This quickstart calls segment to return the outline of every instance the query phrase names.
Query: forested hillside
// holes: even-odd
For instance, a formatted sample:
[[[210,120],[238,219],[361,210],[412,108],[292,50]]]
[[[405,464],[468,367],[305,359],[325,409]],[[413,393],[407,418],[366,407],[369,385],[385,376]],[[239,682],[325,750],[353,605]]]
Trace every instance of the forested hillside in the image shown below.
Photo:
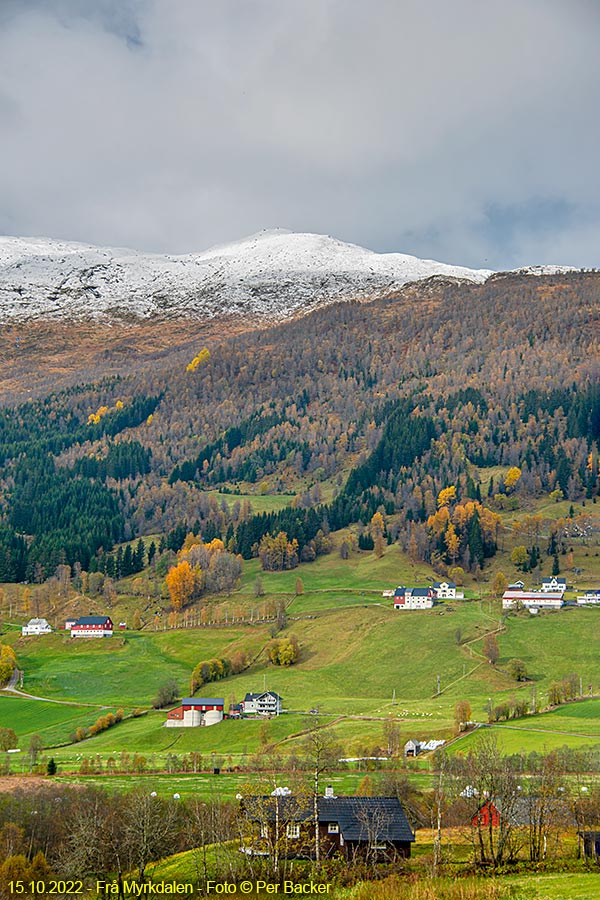
[[[597,441],[600,435],[600,361],[599,346],[600,274],[575,273],[552,276],[496,276],[481,286],[432,282],[404,289],[397,297],[368,303],[339,303],[292,322],[214,342],[195,366],[166,361],[133,374],[73,388],[0,412],[0,457],[1,471],[0,580],[40,580],[64,562],[91,570],[114,543],[157,532],[184,535],[191,529],[208,541],[220,536],[231,550],[247,558],[258,553],[263,535],[285,533],[305,561],[327,551],[327,532],[357,521],[368,527],[367,541],[378,537],[370,523],[378,510],[382,515],[381,538],[399,542],[413,556],[473,568],[495,553],[500,510],[520,498],[551,494],[594,502],[598,491]],[[234,501],[241,485],[245,494],[289,493],[289,508],[256,516],[246,500]],[[233,494],[228,505],[207,492],[216,489]],[[509,480],[494,467],[515,469]]]

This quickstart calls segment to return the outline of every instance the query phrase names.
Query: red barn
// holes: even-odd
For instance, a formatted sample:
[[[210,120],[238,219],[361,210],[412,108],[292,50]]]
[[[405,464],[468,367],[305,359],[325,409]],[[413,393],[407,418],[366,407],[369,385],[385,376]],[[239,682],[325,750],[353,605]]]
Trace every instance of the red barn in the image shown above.
[[[71,627],[71,637],[101,637],[112,636],[113,632],[113,624],[109,616],[82,616]]]
[[[489,827],[490,823],[494,827],[499,827],[501,819],[501,814],[499,810],[492,800],[487,800],[477,811],[471,818],[471,823],[472,827]]]

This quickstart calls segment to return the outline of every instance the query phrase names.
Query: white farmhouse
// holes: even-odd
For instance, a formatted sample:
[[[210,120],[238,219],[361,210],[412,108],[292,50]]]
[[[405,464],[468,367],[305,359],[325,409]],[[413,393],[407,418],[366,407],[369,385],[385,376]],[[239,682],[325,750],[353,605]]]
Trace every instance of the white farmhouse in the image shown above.
[[[436,594],[437,599],[464,599],[464,591],[457,591],[457,587],[455,583],[451,582],[447,582],[437,582],[433,584],[433,588]]]
[[[22,627],[22,635],[25,636],[48,634],[52,632],[52,629],[46,619],[42,618],[32,618],[27,624]]]
[[[247,693],[241,704],[243,715],[276,716],[282,713],[282,697],[273,691],[265,691],[261,693]]]
[[[431,588],[412,588],[398,587],[394,593],[394,609],[399,610],[407,610],[428,609],[433,607],[435,600],[435,591]]]
[[[554,576],[550,577],[542,578],[542,591],[546,593],[551,592],[559,592],[564,593],[566,590],[566,579]]]

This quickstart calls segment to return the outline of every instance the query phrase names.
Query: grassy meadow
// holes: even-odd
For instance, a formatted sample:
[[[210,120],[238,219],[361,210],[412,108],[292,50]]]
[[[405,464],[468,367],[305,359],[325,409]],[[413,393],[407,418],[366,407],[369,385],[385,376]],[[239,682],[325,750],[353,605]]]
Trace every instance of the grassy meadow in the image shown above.
[[[52,703],[0,695],[0,725],[14,728],[23,748],[32,733],[40,733],[47,748],[54,748],[66,767],[75,766],[82,754],[105,757],[125,751],[163,759],[167,753],[223,753],[236,761],[266,746],[288,754],[298,749],[307,711],[318,708],[322,722],[334,725],[346,755],[370,755],[383,746],[382,722],[390,714],[401,722],[402,739],[451,738],[454,733],[454,705],[458,700],[469,699],[474,720],[486,721],[485,705],[535,693],[540,709],[546,706],[550,684],[574,672],[581,677],[584,694],[599,694],[600,621],[598,609],[566,609],[533,617],[524,612],[503,617],[500,603],[490,598],[490,581],[497,570],[514,580],[519,574],[508,558],[516,539],[507,531],[503,547],[477,582],[467,575],[465,589],[467,600],[445,602],[428,611],[395,612],[381,592],[398,584],[428,585],[439,577],[425,562],[413,564],[397,545],[388,546],[382,559],[363,551],[343,560],[338,551],[346,531],[333,535],[334,552],[287,572],[262,572],[258,560],[245,561],[240,586],[228,596],[203,600],[216,626],[154,630],[154,613],[143,613],[144,630],[122,632],[103,640],[73,640],[63,634],[21,639],[17,629],[5,627],[3,640],[13,645],[24,674],[24,692],[58,702]],[[188,696],[191,670],[199,660],[229,655],[243,649],[251,663],[243,673],[206,686],[201,693],[224,697],[226,704],[265,687],[281,693],[287,713],[263,728],[258,721],[227,721],[212,729],[165,729],[165,713],[152,711],[131,719],[133,709],[149,710],[154,696],[167,678],[175,678],[182,696]],[[561,745],[588,746],[600,740],[600,701],[591,700],[539,716],[493,726],[506,750],[542,749]],[[284,601],[288,623],[283,633],[297,636],[302,656],[296,665],[281,669],[268,662],[264,651],[272,635],[273,622],[260,620],[268,603]],[[75,745],[63,747],[78,726],[90,726],[103,711],[124,708],[126,719],[118,726]],[[574,546],[575,563],[587,561],[580,579],[588,587],[600,582],[600,563],[595,546]],[[255,509],[278,509],[290,502],[288,495],[215,494],[219,502],[250,499]],[[110,610],[113,620],[129,619],[141,599],[129,593],[131,579],[125,579]],[[500,657],[494,668],[481,655],[483,636],[497,629]],[[523,659],[529,680],[516,683],[507,672],[511,658]],[[5,593],[15,609],[18,605],[18,588],[7,585]],[[461,738],[454,747],[466,750],[477,734]],[[502,513],[508,526],[518,515],[529,509]],[[255,597],[257,577],[261,577],[263,596]],[[302,580],[302,591],[296,594],[298,577]],[[152,579],[151,569],[141,579]]]

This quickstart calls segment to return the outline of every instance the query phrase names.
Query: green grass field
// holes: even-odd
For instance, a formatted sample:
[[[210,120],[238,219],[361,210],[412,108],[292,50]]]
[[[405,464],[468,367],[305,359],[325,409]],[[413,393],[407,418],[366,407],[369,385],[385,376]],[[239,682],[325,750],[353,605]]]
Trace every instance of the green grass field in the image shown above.
[[[352,605],[347,594],[337,606],[334,592],[313,595],[332,604],[310,608],[312,594],[298,596],[289,609],[288,632],[297,635],[302,651],[300,663],[287,669],[269,665],[262,650],[270,639],[267,625],[237,626],[134,633],[101,640],[77,641],[58,635],[14,643],[25,676],[24,689],[37,696],[114,707],[148,707],[160,684],[168,677],[176,677],[183,696],[187,695],[190,672],[197,661],[243,649],[255,660],[246,672],[205,687],[203,693],[241,700],[246,692],[268,687],[283,695],[285,708],[302,714],[317,706],[322,713],[345,718],[339,729],[349,753],[381,741],[381,720],[390,713],[402,720],[404,735],[423,739],[451,735],[454,703],[464,697],[471,702],[475,719],[484,720],[484,706],[491,696],[495,702],[523,692],[529,697],[533,687],[542,706],[551,682],[576,670],[596,692],[600,686],[595,664],[600,650],[600,633],[589,626],[600,611],[573,609],[536,617],[510,616],[499,639],[501,656],[497,668],[489,666],[480,653],[482,634],[498,624],[499,605],[486,602],[454,602],[427,611],[397,612],[379,601]],[[96,738],[100,749],[122,749],[128,741],[137,751],[161,752],[166,744],[163,712],[127,722]],[[233,754],[257,749],[259,722],[226,723],[192,738],[187,731],[177,739],[185,750],[214,743],[219,751],[225,743]],[[586,729],[579,723],[557,723],[556,731],[564,731],[569,744],[587,744],[600,729],[591,714]],[[532,682],[516,683],[503,671],[510,657],[524,658]],[[528,718],[521,731],[511,730],[510,746],[530,741],[537,748],[542,740]],[[285,716],[273,724],[275,742],[298,730],[292,716]],[[31,730],[27,720],[15,716],[16,730],[25,736]],[[57,726],[44,711],[43,728]],[[443,693],[436,696],[438,674]],[[75,716],[72,707],[65,719]]]
[[[85,707],[75,704],[67,705],[21,698],[5,693],[0,695],[0,727],[12,728],[18,734],[20,748],[26,748],[31,734],[41,735],[45,748],[68,742],[72,733],[79,727],[86,727],[92,725],[100,715],[115,711],[115,706],[108,709],[100,709],[96,707]]]
[[[256,615],[264,603],[284,599],[288,618],[287,632],[297,635],[301,649],[301,661],[286,670],[269,664],[263,651],[271,637],[271,623],[119,633],[111,639],[78,641],[59,634],[23,640],[15,630],[2,637],[14,645],[24,676],[24,690],[36,696],[96,706],[91,710],[3,698],[0,720],[16,730],[23,743],[34,727],[49,745],[64,742],[78,724],[92,724],[102,707],[148,708],[161,683],[174,676],[184,697],[188,694],[191,669],[200,660],[244,650],[253,662],[243,673],[203,688],[203,693],[240,701],[246,692],[268,687],[282,694],[288,714],[272,724],[270,742],[292,750],[300,717],[313,708],[341,720],[337,727],[348,756],[382,743],[382,719],[391,713],[401,721],[403,738],[449,737],[453,732],[454,703],[468,698],[476,720],[485,721],[484,705],[535,691],[539,705],[545,706],[550,684],[575,671],[582,679],[584,691],[600,692],[597,663],[600,653],[600,609],[569,609],[533,617],[523,614],[508,616],[499,635],[500,657],[497,667],[490,667],[481,654],[481,637],[502,622],[500,603],[489,600],[445,603],[430,611],[396,612],[380,594],[400,583],[426,585],[438,577],[426,563],[412,564],[395,544],[378,560],[373,553],[353,553],[344,561],[338,551],[346,531],[333,535],[334,552],[287,572],[262,572],[258,560],[245,561],[240,587],[227,598],[207,598],[208,609],[217,604],[234,615]],[[239,754],[255,752],[259,745],[259,722],[235,722],[176,735],[161,727],[165,713],[151,713],[143,718],[127,720],[116,728],[78,746],[76,752],[113,753],[122,750],[163,754],[176,738],[178,753],[194,749]],[[589,745],[600,732],[596,706],[577,722],[575,714],[556,711],[551,729],[528,718],[502,731],[502,742],[510,749]],[[482,590],[485,596],[492,573],[502,567],[511,579],[518,573],[505,565],[512,541],[508,535],[505,550],[499,553],[480,584],[467,577],[467,598]],[[263,509],[280,508],[289,502],[289,496],[257,495],[249,498]],[[530,680],[517,684],[506,671],[511,658],[524,660]],[[589,572],[600,570],[593,548],[575,547],[575,557],[589,553]],[[255,581],[260,574],[265,597],[254,597]],[[215,495],[229,503],[242,499],[236,495]],[[303,581],[303,593],[295,596],[297,578]],[[111,614],[120,619],[118,596]],[[525,510],[503,514],[507,522]]]
[[[239,494],[229,493],[224,493],[217,491],[210,491],[209,494],[217,500],[220,506],[223,500],[224,500],[230,510],[237,501],[241,503],[245,500],[249,501],[252,509],[254,513],[278,511],[290,505],[293,495],[271,493],[261,494],[258,490],[254,493],[247,492]]]

